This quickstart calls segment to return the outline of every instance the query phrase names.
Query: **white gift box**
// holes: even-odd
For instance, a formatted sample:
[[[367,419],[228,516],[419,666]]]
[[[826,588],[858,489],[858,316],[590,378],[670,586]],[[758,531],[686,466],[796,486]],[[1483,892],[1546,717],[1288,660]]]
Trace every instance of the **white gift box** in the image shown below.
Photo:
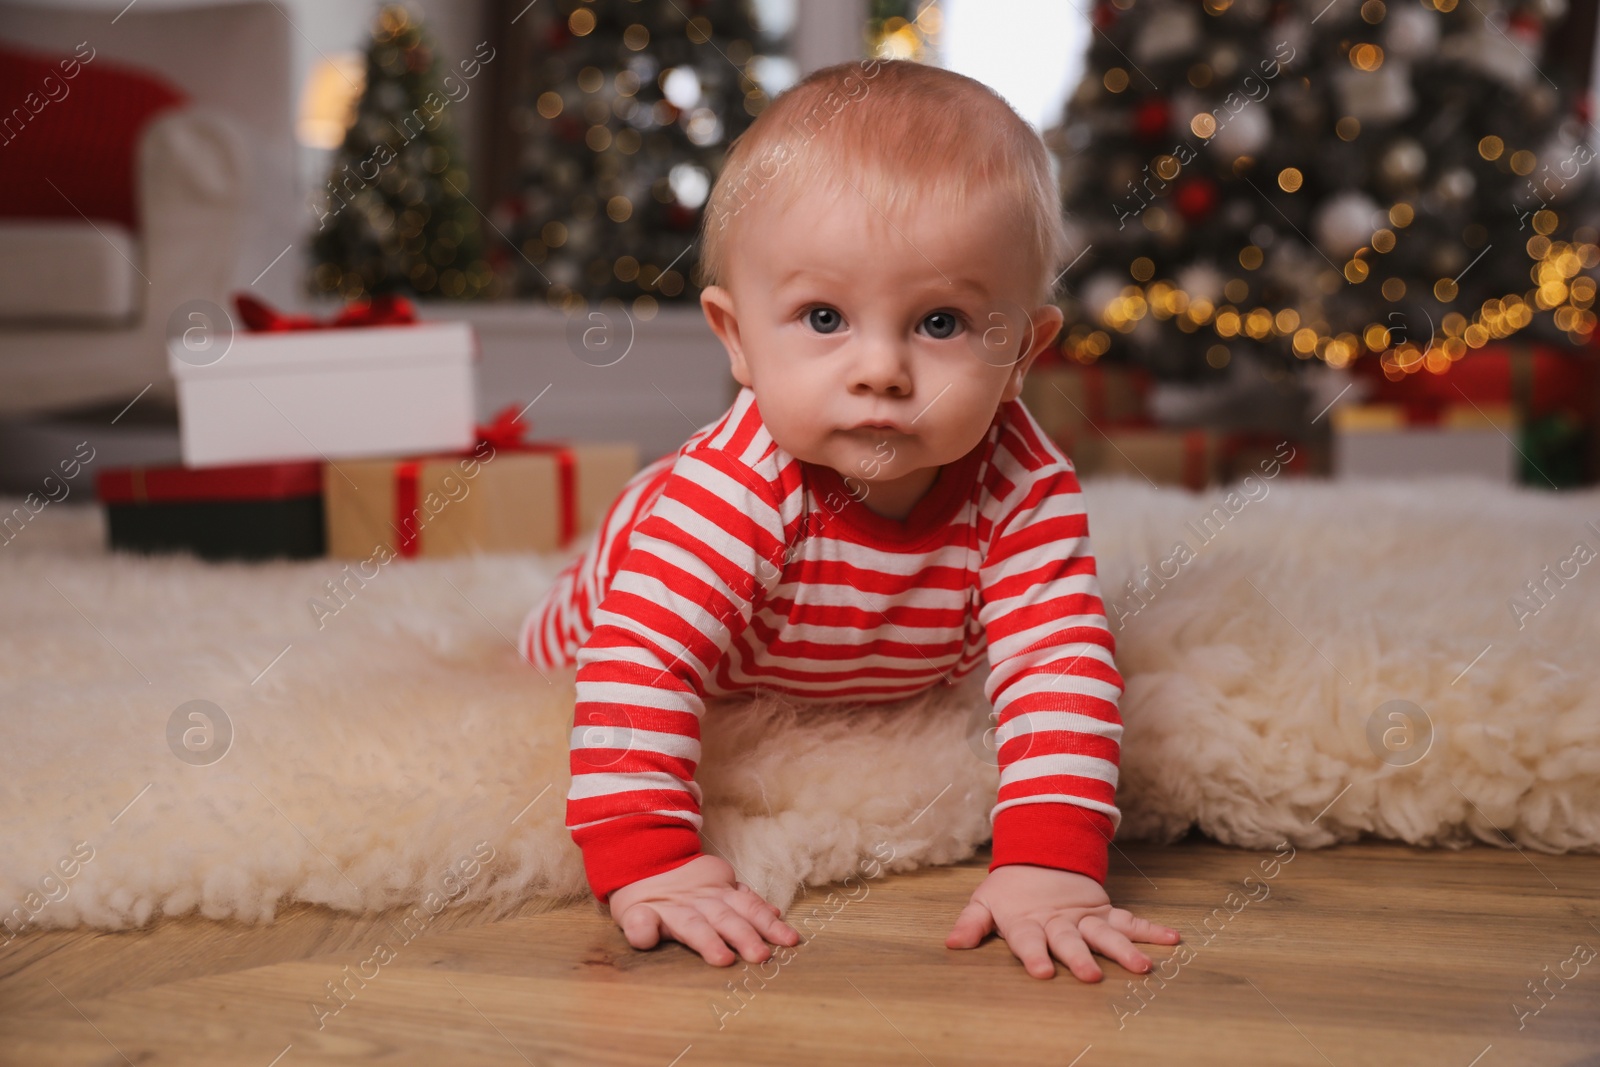
[[[198,467],[285,460],[330,459],[462,451],[474,444],[476,337],[465,322],[422,322],[413,324],[234,334],[229,345],[220,337],[200,348],[179,335],[168,341],[168,363],[177,383],[182,457],[185,466]]]
[[[1514,413],[1506,406],[1478,407],[1463,405],[1447,408],[1438,424],[1407,424],[1403,409],[1394,405],[1336,407],[1334,414],[1334,472],[1338,479],[1407,479],[1462,475],[1515,485],[1519,468],[1515,441],[1519,427]]]

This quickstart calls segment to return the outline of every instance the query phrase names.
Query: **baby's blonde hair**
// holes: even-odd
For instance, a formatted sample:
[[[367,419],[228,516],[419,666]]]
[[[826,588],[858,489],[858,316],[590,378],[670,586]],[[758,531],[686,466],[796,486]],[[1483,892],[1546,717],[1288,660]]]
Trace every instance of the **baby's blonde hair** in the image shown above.
[[[757,203],[765,210],[782,210],[813,184],[837,191],[854,187],[890,219],[942,202],[959,211],[978,193],[994,188],[1011,204],[1032,239],[1029,250],[1038,269],[1038,300],[1048,303],[1069,246],[1047,151],[1038,135],[1003,98],[982,83],[958,73],[912,61],[870,59],[821,68],[778,96],[732,144],[707,202],[701,229],[702,247],[695,281],[701,286],[724,284],[729,262],[728,243],[744,210]]]

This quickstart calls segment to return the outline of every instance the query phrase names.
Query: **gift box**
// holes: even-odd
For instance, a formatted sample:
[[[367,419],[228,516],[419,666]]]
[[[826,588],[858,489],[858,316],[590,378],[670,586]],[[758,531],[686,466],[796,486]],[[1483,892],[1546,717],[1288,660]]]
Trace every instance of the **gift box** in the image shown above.
[[[1089,431],[1069,454],[1080,477],[1125,477],[1199,490],[1219,481],[1221,476],[1221,435],[1212,430],[1163,428],[1140,425],[1108,425]]]
[[[1437,418],[1444,408],[1459,405],[1510,405],[1521,423],[1563,411],[1583,421],[1593,417],[1596,392],[1600,385],[1600,362],[1593,353],[1532,342],[1505,340],[1468,351],[1440,374],[1422,370],[1392,379],[1384,373],[1381,361],[1358,361],[1353,368],[1371,383],[1365,400],[1370,403],[1400,404],[1425,413],[1424,418]]]
[[[1106,424],[1148,424],[1147,399],[1151,383],[1148,373],[1139,368],[1115,365],[1069,363],[1057,358],[1047,363],[1040,358],[1024,377],[1020,399],[1048,436],[1068,450],[1087,438],[1097,436],[1091,426]]]
[[[188,551],[208,560],[318,557],[324,552],[323,469],[318,461],[192,469],[181,467],[134,467],[100,471],[96,483],[97,497],[107,508],[110,548],[150,553]]]
[[[1600,350],[1567,348],[1520,340],[1503,340],[1469,351],[1438,375],[1425,370],[1403,374],[1385,370],[1381,361],[1358,361],[1353,368],[1368,382],[1367,402],[1404,405],[1413,420],[1432,424],[1445,408],[1458,405],[1510,406],[1520,425],[1517,443],[1520,481],[1529,485],[1569,487],[1600,479]]]
[[[1467,475],[1509,484],[1516,482],[1520,461],[1515,443],[1520,427],[1515,410],[1508,404],[1455,404],[1435,409],[1396,404],[1344,405],[1333,409],[1334,474],[1341,479],[1371,478],[1400,479],[1454,475]]]
[[[464,453],[397,459],[332,461],[326,466],[324,495],[329,555],[342,558],[448,556],[479,552],[545,552],[566,549],[579,536],[594,529],[629,478],[639,469],[638,448],[632,443],[567,443],[524,440],[525,426],[514,414],[515,407],[504,410],[491,426],[480,428],[477,446]]]
[[[245,329],[229,334],[204,309],[187,313],[195,324],[169,338],[167,361],[177,383],[182,461],[191,467],[292,460],[315,460],[463,450],[473,445],[475,335],[468,323],[418,321],[405,301],[391,298],[354,305],[330,323],[280,315],[245,296],[236,299]]]
[[[1235,431],[1224,433],[1220,440],[1219,477],[1223,483],[1232,484],[1252,475],[1258,478],[1274,478],[1284,474],[1293,477],[1326,476],[1331,470],[1330,453],[1325,443],[1298,437],[1258,431]]]

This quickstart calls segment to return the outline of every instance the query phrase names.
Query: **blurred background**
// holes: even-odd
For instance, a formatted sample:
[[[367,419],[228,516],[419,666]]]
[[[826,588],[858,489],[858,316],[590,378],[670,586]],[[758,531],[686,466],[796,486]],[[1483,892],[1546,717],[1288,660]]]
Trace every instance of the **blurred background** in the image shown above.
[[[278,359],[331,367],[360,326],[464,322],[471,344],[468,415],[479,423],[515,404],[538,439],[631,443],[646,462],[725,410],[734,387],[692,284],[699,217],[726,147],[783,88],[820,66],[863,56],[901,57],[961,71],[995,88],[1041,133],[1052,153],[1074,254],[1057,287],[1068,326],[1030,379],[1026,402],[1087,476],[1124,476],[1203,489],[1264,472],[1327,478],[1470,476],[1557,490],[1600,481],[1600,396],[1594,300],[1600,265],[1600,183],[1595,174],[1596,0],[651,0],[435,0],[397,5],[341,0],[3,2],[0,14],[0,491],[24,495],[86,439],[101,467],[402,454],[410,444],[295,424],[299,448],[211,450],[183,439],[182,420],[251,432],[212,379]],[[403,379],[376,358],[353,377],[323,379],[349,425]],[[179,350],[203,323],[229,339],[209,379]],[[241,380],[294,424],[293,396],[272,394],[263,379]],[[248,356],[258,334],[279,337],[286,355]],[[599,354],[589,340],[595,323],[619,340]]]

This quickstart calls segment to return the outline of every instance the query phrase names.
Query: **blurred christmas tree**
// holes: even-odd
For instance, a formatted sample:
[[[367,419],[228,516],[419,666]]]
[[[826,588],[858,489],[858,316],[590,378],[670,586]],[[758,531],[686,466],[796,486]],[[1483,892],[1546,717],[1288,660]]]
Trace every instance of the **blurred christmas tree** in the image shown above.
[[[1064,277],[1071,353],[1081,359],[1130,359],[1169,379],[1193,381],[1241,354],[1269,367],[1346,366],[1371,352],[1391,377],[1424,368],[1440,373],[1469,350],[1517,332],[1566,344],[1585,344],[1594,334],[1595,267],[1600,264],[1600,182],[1595,179],[1586,101],[1574,74],[1542,60],[1542,43],[1566,0],[1395,0],[1098,0],[1086,75],[1048,139],[1061,162],[1065,212],[1080,257]]]
[[[522,139],[506,195],[498,200],[493,217],[513,247],[495,250],[494,267],[517,296],[543,296],[552,304],[617,297],[636,310],[654,309],[657,301],[697,300],[690,278],[700,214],[728,144],[746,128],[779,88],[766,71],[792,65],[769,54],[777,43],[763,35],[746,0],[684,0],[680,3],[558,0],[528,8],[515,29],[524,35],[528,60],[510,89],[512,135]]]
[[[473,298],[484,293],[493,278],[483,257],[478,213],[469,200],[469,185],[447,112],[453,96],[446,93],[436,55],[415,14],[400,6],[386,6],[379,11],[367,57],[365,86],[354,121],[337,152],[318,213],[319,228],[313,243],[312,292],[353,299],[374,294],[407,294],[432,297]],[[463,61],[463,74],[477,66],[477,60]]]
[[[865,36],[868,54],[882,59],[905,59],[941,66],[939,37],[943,24],[943,12],[937,0],[870,0]]]

